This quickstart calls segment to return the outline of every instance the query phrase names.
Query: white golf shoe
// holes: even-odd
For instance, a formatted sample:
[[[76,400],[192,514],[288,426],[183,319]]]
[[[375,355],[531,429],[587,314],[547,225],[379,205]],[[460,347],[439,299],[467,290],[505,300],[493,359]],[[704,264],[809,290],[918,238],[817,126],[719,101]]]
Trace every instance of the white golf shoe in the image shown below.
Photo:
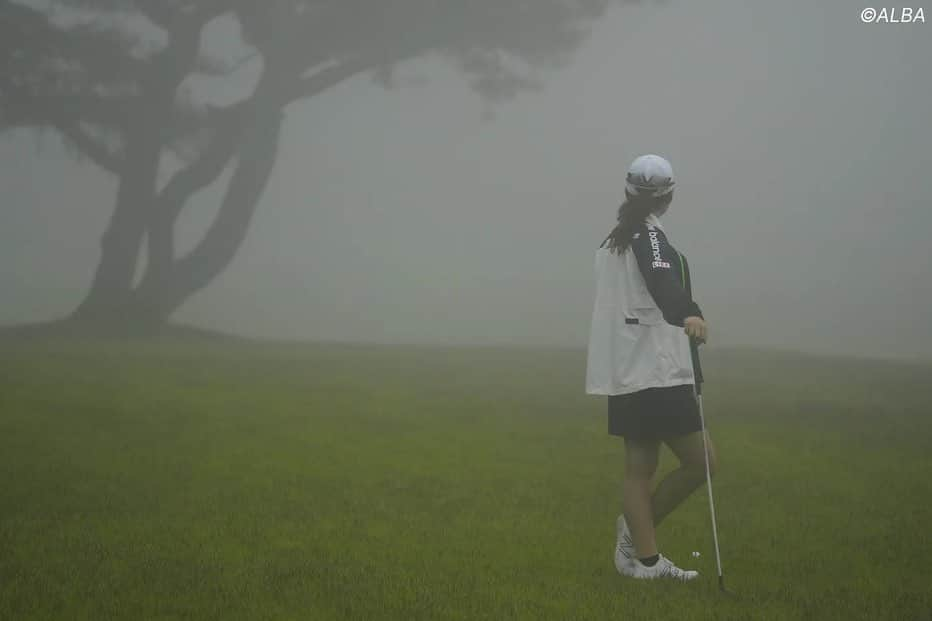
[[[672,579],[682,581],[689,581],[698,577],[698,572],[691,570],[684,570],[678,567],[671,561],[662,555],[660,557],[656,564],[650,567],[644,565],[636,558],[632,558],[630,563],[622,569],[621,573],[632,578],[643,579]]]
[[[631,561],[636,558],[635,548],[631,534],[625,519],[624,514],[620,514],[616,521],[617,533],[616,544],[614,556],[615,567],[619,573],[624,573],[624,568],[631,564]]]

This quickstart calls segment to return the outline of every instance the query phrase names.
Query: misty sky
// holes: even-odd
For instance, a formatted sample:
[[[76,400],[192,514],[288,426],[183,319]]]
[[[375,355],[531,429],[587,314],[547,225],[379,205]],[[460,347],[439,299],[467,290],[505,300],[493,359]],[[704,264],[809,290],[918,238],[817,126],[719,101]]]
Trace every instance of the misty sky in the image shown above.
[[[185,306],[176,318],[207,327],[264,337],[352,341],[586,345],[592,305],[594,251],[613,225],[628,162],[649,151],[670,158],[678,177],[677,195],[664,221],[671,242],[691,259],[695,296],[710,324],[711,345],[753,345],[884,356],[932,356],[932,67],[932,6],[926,24],[861,24],[862,3],[749,0],[743,3],[673,0],[649,6],[622,7],[601,20],[571,66],[550,75],[545,89],[492,107],[473,93],[454,70],[434,60],[407,64],[400,73],[412,84],[387,91],[362,77],[290,108],[279,161],[244,246],[228,271]],[[113,202],[114,182],[90,166],[65,158],[53,137],[19,132],[0,139],[0,324],[56,318],[74,309],[90,281]],[[216,209],[219,193],[207,190],[181,220],[182,250],[192,245]]]

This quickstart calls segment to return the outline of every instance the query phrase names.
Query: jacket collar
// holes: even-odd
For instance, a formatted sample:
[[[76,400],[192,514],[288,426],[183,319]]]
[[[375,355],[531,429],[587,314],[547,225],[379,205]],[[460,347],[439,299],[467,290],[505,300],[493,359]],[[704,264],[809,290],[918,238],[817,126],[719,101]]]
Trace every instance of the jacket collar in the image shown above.
[[[651,225],[658,229],[662,231],[664,230],[661,222],[659,218],[656,214],[650,213],[645,219],[646,224]]]

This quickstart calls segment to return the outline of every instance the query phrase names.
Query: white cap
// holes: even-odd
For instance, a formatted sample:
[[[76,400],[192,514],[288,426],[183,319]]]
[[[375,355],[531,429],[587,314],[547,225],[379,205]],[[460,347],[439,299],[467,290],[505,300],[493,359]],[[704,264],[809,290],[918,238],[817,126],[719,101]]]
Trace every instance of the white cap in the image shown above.
[[[673,191],[675,185],[672,165],[667,160],[660,156],[648,154],[640,156],[633,161],[628,170],[626,180],[626,190],[633,195],[647,195],[655,197],[663,196]]]

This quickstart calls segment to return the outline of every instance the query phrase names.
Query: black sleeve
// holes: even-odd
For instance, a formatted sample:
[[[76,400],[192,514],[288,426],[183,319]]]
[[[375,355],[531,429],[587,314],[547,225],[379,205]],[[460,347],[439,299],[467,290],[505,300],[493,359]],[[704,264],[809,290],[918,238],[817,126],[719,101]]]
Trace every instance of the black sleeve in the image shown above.
[[[694,302],[681,281],[681,268],[679,255],[670,245],[663,232],[653,227],[644,226],[640,228],[632,241],[632,247],[648,290],[663,314],[664,318],[669,324],[682,327],[687,316],[702,316],[699,306]]]

